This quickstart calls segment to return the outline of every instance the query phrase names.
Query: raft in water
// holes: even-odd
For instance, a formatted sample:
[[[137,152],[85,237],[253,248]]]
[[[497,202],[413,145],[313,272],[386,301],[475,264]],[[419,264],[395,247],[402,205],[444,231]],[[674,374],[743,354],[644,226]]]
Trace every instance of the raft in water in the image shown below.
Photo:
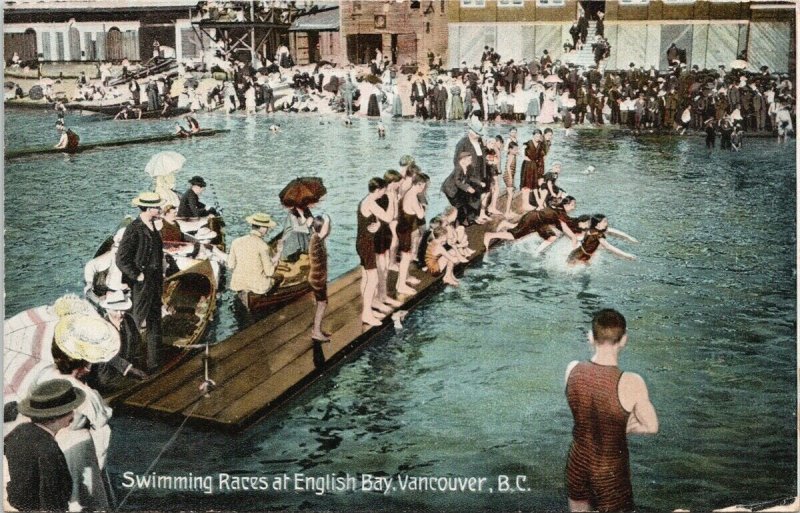
[[[137,144],[145,144],[157,142],[165,142],[189,139],[195,137],[201,137],[212,136],[221,133],[226,133],[231,130],[226,129],[201,129],[200,131],[187,136],[181,136],[174,134],[151,136],[129,139],[121,139],[94,143],[82,144],[74,151],[71,152],[64,149],[58,149],[51,147],[39,147],[8,151],[4,154],[6,160],[29,156],[52,154],[60,154],[79,153],[96,148],[113,147]]]
[[[185,419],[193,424],[234,432],[242,430],[289,402],[314,381],[331,373],[338,365],[378,338],[379,334],[391,325],[390,315],[377,327],[363,325],[361,321],[360,268],[355,268],[328,284],[328,303],[323,328],[331,332],[330,343],[322,343],[312,340],[311,333],[315,308],[313,294],[309,292],[250,326],[211,347],[207,358],[211,369],[209,376],[216,384],[209,393],[197,387],[204,381],[204,355],[197,355],[184,361],[146,382],[116,403],[117,407],[145,416],[179,422]],[[444,288],[443,274],[433,275],[411,266],[410,274],[420,280],[416,295],[398,297],[403,305],[395,311],[407,311]],[[484,253],[483,236],[489,229],[489,225],[471,225],[467,230],[470,248],[475,250],[469,261],[456,267],[456,274],[460,274],[466,267],[481,261]],[[393,293],[397,272],[390,271],[388,289]]]

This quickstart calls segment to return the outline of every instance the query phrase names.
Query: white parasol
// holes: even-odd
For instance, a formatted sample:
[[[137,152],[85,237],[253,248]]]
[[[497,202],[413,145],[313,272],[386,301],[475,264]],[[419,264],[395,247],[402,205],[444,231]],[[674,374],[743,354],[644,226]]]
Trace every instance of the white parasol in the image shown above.
[[[172,174],[181,169],[187,159],[179,153],[172,151],[163,151],[156,154],[150,159],[145,168],[145,172],[152,177],[162,176]]]
[[[730,68],[735,69],[744,69],[748,67],[748,62],[744,60],[739,59],[732,61],[729,65]]]
[[[24,398],[33,382],[42,369],[52,363],[51,347],[55,326],[60,318],[47,306],[42,306],[25,311],[4,321],[4,344],[3,353],[4,375],[4,401],[17,400]]]

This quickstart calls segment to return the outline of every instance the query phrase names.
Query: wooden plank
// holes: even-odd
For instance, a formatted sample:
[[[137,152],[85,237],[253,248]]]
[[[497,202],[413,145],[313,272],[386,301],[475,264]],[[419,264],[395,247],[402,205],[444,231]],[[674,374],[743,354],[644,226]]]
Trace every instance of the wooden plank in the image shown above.
[[[225,402],[234,401],[259,382],[283,367],[286,363],[280,364],[280,355],[287,346],[295,346],[307,340],[310,345],[310,331],[313,321],[314,304],[308,301],[304,314],[297,317],[227,357],[219,360],[212,359],[212,368],[211,377],[216,383],[216,397],[224,397]],[[172,413],[184,409],[199,398],[198,385],[202,374],[198,372],[196,378],[182,383],[180,387],[156,401],[150,406]],[[351,302],[360,295],[358,284],[353,284],[328,300],[333,308],[338,308]],[[213,402],[208,402],[208,408],[212,408]]]
[[[244,330],[217,344],[210,349],[210,354],[212,361],[222,362],[230,355],[239,351],[282,326],[294,324],[296,318],[310,311],[311,294],[307,294],[293,303],[265,318]],[[172,371],[155,377],[125,399],[124,404],[133,407],[145,407],[163,398],[171,392],[190,381],[195,382],[202,373],[202,355],[198,355]],[[329,301],[333,301],[334,297],[360,278],[360,271],[356,270],[348,273],[333,282],[329,288]],[[176,407],[176,411],[183,408]]]

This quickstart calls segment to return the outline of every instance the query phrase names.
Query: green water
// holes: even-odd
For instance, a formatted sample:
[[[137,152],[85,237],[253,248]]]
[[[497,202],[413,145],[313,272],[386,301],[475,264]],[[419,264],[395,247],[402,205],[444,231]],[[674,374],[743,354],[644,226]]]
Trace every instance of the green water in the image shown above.
[[[569,247],[561,240],[543,258],[532,256],[538,239],[498,248],[486,262],[466,272],[459,290],[449,290],[424,302],[408,316],[401,331],[391,329],[368,349],[311,388],[289,406],[237,436],[184,428],[153,470],[162,475],[208,475],[355,474],[449,476],[525,475],[530,491],[511,494],[413,492],[344,492],[317,496],[310,492],[258,492],[134,490],[123,509],[187,509],[383,511],[565,510],[564,468],[572,421],[563,392],[563,371],[569,361],[590,356],[584,337],[593,310],[613,305],[628,317],[630,340],[620,366],[644,375],[662,425],[657,437],[630,437],[635,500],[643,511],[703,510],[739,503],[754,503],[796,494],[796,359],[795,148],[769,139],[747,140],[742,153],[707,153],[700,138],[649,137],[637,139],[588,130],[566,139],[557,131],[551,158],[564,164],[561,186],[578,199],[578,213],[606,213],[614,226],[638,238],[641,244],[611,241],[639,257],[633,263],[605,254],[588,269],[568,269],[564,263]],[[331,273],[334,277],[358,265],[354,244],[356,202],[366,193],[366,180],[395,166],[400,155],[411,152],[432,177],[431,211],[440,211],[446,202],[437,189],[451,168],[453,148],[464,130],[459,126],[389,121],[387,140],[378,142],[373,123],[360,119],[353,128],[302,116],[251,119],[203,115],[200,124],[233,130],[224,136],[162,145],[140,146],[9,162],[5,169],[6,316],[81,289],[82,265],[124,214],[134,214],[128,201],[151,184],[142,169],[154,152],[171,148],[188,156],[178,181],[199,173],[210,183],[208,199],[223,206],[229,240],[246,232],[242,217],[258,209],[279,215],[278,192],[291,177],[310,174],[323,176],[330,193],[320,208],[332,216]],[[124,472],[143,473],[175,431],[175,425],[117,416],[108,464],[118,497],[125,496]],[[7,148],[19,148],[53,142],[51,114],[6,112]],[[171,122],[117,123],[87,117],[69,119],[85,141],[169,130]],[[210,337],[221,340],[237,327],[231,297],[225,292]],[[272,135],[265,128],[277,120],[284,130]],[[598,169],[592,176],[580,173],[589,163]]]

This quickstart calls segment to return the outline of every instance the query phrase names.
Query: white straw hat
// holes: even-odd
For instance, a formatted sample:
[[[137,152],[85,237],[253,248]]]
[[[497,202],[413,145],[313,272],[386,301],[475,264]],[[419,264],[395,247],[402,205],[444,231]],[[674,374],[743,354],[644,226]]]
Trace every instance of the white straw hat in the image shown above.
[[[68,357],[78,360],[84,360],[90,363],[107,362],[120,351],[120,339],[119,332],[108,322],[96,316],[78,314],[64,317],[58,322],[55,328],[55,343]]]

